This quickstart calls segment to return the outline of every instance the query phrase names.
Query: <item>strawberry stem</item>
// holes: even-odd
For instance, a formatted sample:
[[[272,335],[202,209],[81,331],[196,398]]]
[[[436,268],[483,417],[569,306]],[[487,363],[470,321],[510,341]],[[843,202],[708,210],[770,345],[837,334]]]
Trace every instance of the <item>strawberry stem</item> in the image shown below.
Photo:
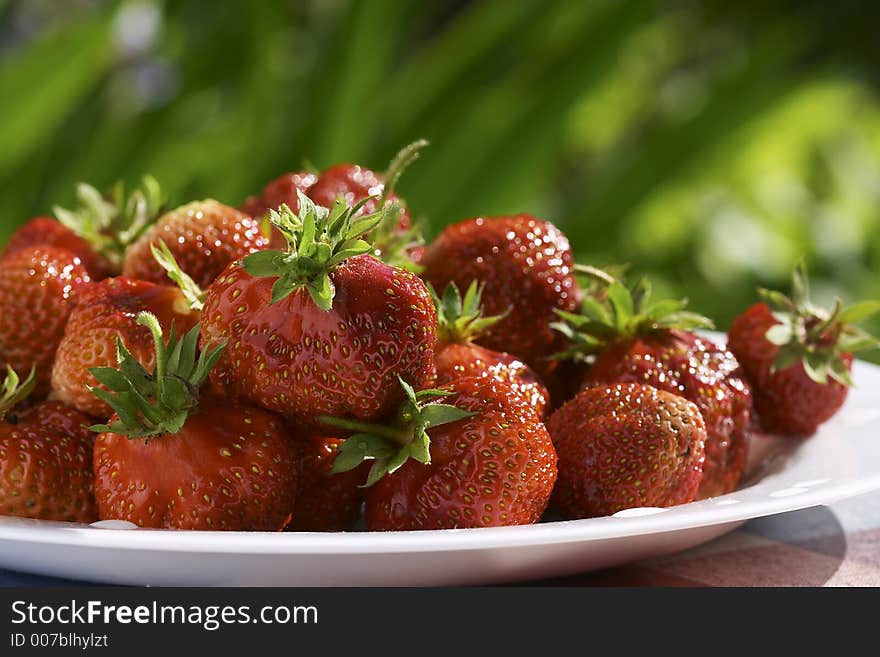
[[[333,427],[359,433],[368,433],[390,439],[403,446],[413,438],[407,431],[377,424],[363,422],[330,416],[320,416],[319,421],[324,424]]]

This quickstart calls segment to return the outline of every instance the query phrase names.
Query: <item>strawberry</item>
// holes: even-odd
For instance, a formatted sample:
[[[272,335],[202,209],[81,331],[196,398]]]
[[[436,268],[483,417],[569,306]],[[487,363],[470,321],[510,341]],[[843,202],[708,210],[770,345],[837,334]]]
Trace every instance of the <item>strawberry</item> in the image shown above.
[[[381,207],[387,210],[385,217],[370,236],[374,255],[393,265],[413,270],[424,251],[420,232],[413,228],[411,215],[402,199],[394,193],[395,186],[406,169],[418,156],[420,150],[428,144],[425,140],[419,140],[405,147],[395,157],[384,174],[350,163],[335,164],[318,174],[306,172],[292,172],[284,174],[266,185],[260,196],[247,198],[241,209],[255,218],[266,217],[271,210],[280,211],[281,205],[287,205],[295,214],[299,213],[299,193],[308,196],[319,206],[332,209],[339,198],[350,207],[365,200],[360,210],[361,214],[373,214]],[[278,230],[272,229],[271,248],[283,250],[287,248],[287,242]]]
[[[89,418],[57,401],[40,402],[24,411],[16,413],[15,408],[33,389],[35,382],[33,371],[27,381],[19,387],[19,377],[9,368],[0,399],[0,515],[28,517],[38,519],[90,523],[97,519],[93,490],[92,453],[94,438],[88,428]]]
[[[641,383],[682,396],[696,405],[702,414],[707,429],[706,458],[700,492],[701,499],[727,493],[736,488],[746,464],[751,398],[748,386],[742,378],[738,362],[730,352],[695,334],[690,329],[712,326],[705,317],[684,311],[685,302],[668,300],[651,302],[648,282],[643,279],[631,290],[615,280],[607,288],[607,303],[601,303],[591,296],[585,297],[581,315],[561,314],[569,323],[556,326],[576,343],[571,352],[593,353],[594,362],[582,382],[582,388],[618,383]]]
[[[381,221],[381,214],[355,218],[359,206],[349,208],[339,202],[331,213],[301,195],[299,217],[284,205],[281,213],[271,212],[272,221],[289,241],[289,252],[263,251],[230,266],[209,289],[203,312],[202,344],[210,346],[226,340],[229,346],[210,378],[216,389],[226,396],[244,399],[313,428],[318,415],[352,416],[364,420],[378,419],[395,409],[403,398],[396,377],[403,376],[420,386],[432,382],[436,315],[428,290],[418,277],[364,254],[372,247],[359,238]]]
[[[729,347],[739,360],[752,387],[755,408],[760,426],[765,431],[804,438],[812,435],[843,406],[852,382],[850,376],[854,351],[879,348],[880,342],[852,324],[880,311],[880,302],[873,301],[863,302],[846,309],[838,299],[830,312],[810,303],[806,268],[801,262],[795,269],[793,277],[793,293],[791,298],[775,291],[759,290],[765,301],[752,306],[734,320],[728,334]]]
[[[119,368],[93,368],[92,373],[107,389],[94,392],[117,413],[110,423],[92,428],[102,434],[96,439],[94,456],[95,492],[100,519],[122,519],[144,527],[207,530],[279,531],[287,525],[294,507],[299,468],[296,449],[279,418],[239,403],[199,396],[199,389],[222,350],[222,346],[196,357],[198,326],[181,339],[171,334],[166,348],[159,321],[148,313],[140,313],[137,322],[152,334],[155,368],[148,373],[121,342],[119,346]]]
[[[88,242],[55,219],[50,217],[35,217],[24,224],[13,234],[0,256],[1,260],[21,250],[36,246],[51,246],[69,251],[79,258],[93,280],[99,280],[110,275],[110,265],[102,257],[97,254]]]
[[[70,314],[77,296],[90,279],[88,272],[80,259],[73,252],[50,246],[34,246],[19,250],[0,261],[0,367],[10,367],[18,372],[27,372],[33,368],[37,373],[36,394],[43,397],[49,390],[49,375]]]
[[[152,247],[162,240],[167,245],[181,269],[185,272],[200,286],[206,287],[231,263],[247,255],[267,248],[270,242],[261,232],[260,221],[214,200],[205,200],[186,204],[163,215],[133,243],[127,248],[122,270],[124,276],[161,284],[166,283],[166,273],[155,261],[152,254]]]
[[[699,489],[705,453],[706,428],[698,407],[681,397],[649,386],[633,383],[620,383],[591,388],[580,393],[552,415],[546,424],[558,453],[559,473],[552,503],[565,516],[572,519],[611,515],[623,509],[637,507],[665,507],[694,501]]]
[[[324,423],[357,433],[343,443],[333,469],[339,471],[354,467],[366,459],[374,461],[367,480],[366,509],[367,528],[374,531],[433,529],[531,524],[537,522],[545,511],[557,475],[555,450],[543,423],[530,405],[508,386],[491,377],[459,378],[445,389],[415,391],[401,380],[407,398],[392,422],[385,427],[323,417]],[[436,397],[443,397],[448,403],[436,403]]]
[[[479,344],[493,350],[516,355],[540,372],[547,358],[564,347],[564,338],[550,327],[558,310],[571,311],[577,307],[579,293],[578,286],[572,271],[573,259],[567,238],[551,224],[527,214],[513,216],[469,219],[447,227],[427,249],[422,262],[423,278],[439,290],[454,282],[463,290],[475,279],[484,285],[483,304],[485,313],[492,315],[507,314],[475,341]]]
[[[137,323],[138,313],[148,311],[157,316],[164,329],[169,331],[173,323],[179,330],[189,330],[198,320],[197,313],[191,310],[183,294],[177,288],[119,277],[90,284],[82,289],[78,304],[72,312],[59,345],[51,378],[53,391],[56,397],[80,411],[102,419],[108,418],[112,411],[106,404],[88,392],[87,386],[97,385],[97,381],[88,373],[90,368],[115,365],[117,357],[117,340],[120,335],[139,362],[146,367],[152,367],[154,354],[150,331]]]
[[[330,532],[351,530],[359,519],[363,498],[362,485],[367,477],[364,467],[340,473],[331,473],[341,443],[340,439],[321,437],[309,437],[296,443],[300,449],[302,470],[293,518],[286,530],[293,531]]]
[[[482,291],[475,280],[468,288],[463,300],[455,283],[450,283],[441,298],[431,289],[438,315],[438,340],[435,350],[435,363],[437,374],[437,384],[442,385],[466,377],[493,377],[507,384],[531,406],[539,416],[543,417],[549,405],[549,393],[535,373],[523,362],[515,356],[481,347],[473,342],[481,333],[500,320],[501,316],[483,317],[481,311]]]
[[[242,212],[256,219],[262,219],[273,209],[277,211],[282,205],[288,205],[294,212],[298,212],[298,193],[307,194],[308,190],[317,182],[317,175],[310,172],[300,171],[286,173],[267,183],[259,195],[248,197],[240,208]],[[273,232],[272,248],[284,248],[287,244],[280,232]]]

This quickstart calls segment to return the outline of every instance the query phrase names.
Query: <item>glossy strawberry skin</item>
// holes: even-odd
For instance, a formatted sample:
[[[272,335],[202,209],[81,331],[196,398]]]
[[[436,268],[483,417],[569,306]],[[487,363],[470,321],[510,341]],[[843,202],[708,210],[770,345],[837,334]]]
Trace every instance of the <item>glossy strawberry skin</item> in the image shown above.
[[[299,470],[297,451],[279,418],[257,409],[211,398],[202,400],[198,414],[191,414],[180,433],[153,438],[146,445],[143,439],[131,439],[112,433],[101,434],[96,440],[94,454],[95,493],[100,519],[123,519],[142,527],[205,530],[280,531],[289,521],[295,502]]]
[[[320,173],[314,185],[308,189],[307,195],[318,205],[331,209],[338,198],[342,197],[349,206],[371,196],[381,196],[384,191],[384,182],[379,174],[369,169],[350,163],[341,163],[328,168]],[[398,219],[398,230],[407,230],[411,225],[411,217],[405,205]],[[373,213],[379,208],[375,199],[367,202],[361,211],[365,214]],[[387,205],[401,200],[395,193],[388,194]]]
[[[537,375],[522,361],[516,357],[506,353],[496,352],[472,343],[443,343],[438,345],[435,356],[435,362],[438,385],[448,384],[462,378],[485,377],[492,377],[506,384],[534,409],[538,417],[544,417],[549,408],[550,400],[549,393]]]
[[[268,248],[270,242],[261,231],[260,221],[235,209],[212,200],[190,203],[165,214],[142,236],[128,248],[123,264],[123,273],[125,277],[147,281],[161,285],[170,283],[166,271],[152,258],[151,245],[163,240],[182,269],[201,287],[208,287],[213,281],[230,263],[254,252]]]
[[[92,453],[94,436],[87,428],[92,423],[88,417],[57,401],[46,401],[38,404],[0,423],[0,515],[16,516],[49,520],[90,523],[98,519],[93,493]]]
[[[317,307],[306,290],[301,289],[275,304],[269,304],[274,278],[253,278],[238,265],[233,265],[211,286],[202,315],[202,348],[227,340],[227,349],[211,373],[211,383],[224,396],[244,399],[315,429],[319,415],[347,416],[366,421],[377,421],[396,409],[404,399],[398,376],[417,388],[429,386],[434,378],[433,362],[437,314],[426,287],[418,277],[365,255],[352,257],[337,266],[330,276],[336,291],[332,308],[326,312]]]
[[[353,529],[360,515],[363,498],[363,488],[369,468],[367,464],[346,472],[330,474],[339,446],[343,441],[335,438],[309,437],[296,442],[301,451],[301,475],[294,513],[287,531],[330,532],[347,531]]]
[[[305,194],[317,181],[317,175],[303,171],[286,173],[271,181],[264,187],[260,195],[249,197],[240,208],[244,213],[260,221],[270,210],[277,210],[282,204],[286,204],[294,213],[298,213],[299,209],[298,192]],[[271,240],[271,248],[278,249],[286,249],[287,245],[281,233],[273,228]]]
[[[614,343],[601,352],[586,378],[583,387],[590,387],[612,383],[641,383],[679,395],[694,403],[701,412],[707,428],[706,456],[699,496],[705,498],[732,492],[739,483],[746,464],[750,418],[751,394],[739,368],[739,364],[730,352],[692,333],[678,330],[660,330],[639,337]]]
[[[571,519],[605,516],[633,507],[666,507],[690,502],[696,498],[702,475],[706,434],[705,425],[697,407],[683,398],[647,385],[624,383],[591,388],[580,393],[552,415],[547,424],[559,457],[559,476],[553,497],[553,507]]]
[[[821,424],[833,417],[845,403],[850,388],[833,380],[826,384],[819,384],[808,377],[801,362],[771,374],[772,366],[779,348],[765,338],[766,332],[778,322],[766,304],[757,303],[733,320],[728,336],[728,346],[741,363],[745,374],[752,386],[754,408],[761,428],[767,432],[804,438],[813,435]],[[843,354],[845,366],[850,370],[853,358],[850,354]]]
[[[429,429],[431,464],[425,465],[411,459],[392,474],[384,477],[366,491],[366,525],[371,531],[416,530],[532,524],[538,521],[546,509],[557,475],[557,457],[546,428],[529,405],[509,387],[491,377],[460,379],[447,387],[457,394],[442,400],[477,415]]]
[[[513,354],[521,358],[541,374],[547,358],[564,347],[564,337],[550,327],[551,323],[559,321],[556,310],[574,311],[579,303],[579,289],[573,274],[573,258],[567,238],[551,224],[526,214],[514,216],[470,219],[448,226],[427,249],[423,259],[423,278],[437,290],[443,290],[452,281],[463,291],[475,279],[486,285],[482,296],[485,315],[499,315],[509,311],[506,317],[488,329],[476,342],[493,350]]]
[[[19,228],[12,236],[0,256],[0,261],[21,250],[37,246],[49,246],[66,250],[77,256],[93,280],[100,280],[111,275],[111,268],[104,258],[100,257],[86,240],[82,238],[53,218],[40,216],[31,219]]]
[[[55,247],[36,246],[22,249],[4,258],[0,264],[0,368],[11,367],[24,378],[33,366],[36,377],[35,395],[44,396],[49,390],[49,378],[57,350],[78,294],[91,279],[85,267],[74,253]]]
[[[179,335],[192,328],[198,321],[198,315],[189,309],[180,291],[176,288],[119,277],[90,284],[82,288],[78,302],[71,314],[58,348],[52,373],[52,388],[55,395],[78,410],[105,421],[112,413],[112,409],[87,390],[86,386],[98,386],[97,382],[88,370],[95,367],[117,367],[117,338],[120,337],[136,359],[150,371],[155,363],[154,343],[149,330],[137,324],[137,313],[148,311],[156,315],[167,337],[173,323]]]

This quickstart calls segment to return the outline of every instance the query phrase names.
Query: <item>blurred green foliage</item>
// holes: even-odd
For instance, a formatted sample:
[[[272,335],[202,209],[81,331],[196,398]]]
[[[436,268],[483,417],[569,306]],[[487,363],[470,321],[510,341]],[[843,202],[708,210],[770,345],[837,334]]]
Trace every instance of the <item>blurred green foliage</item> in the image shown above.
[[[401,182],[400,190],[433,233],[449,222],[473,215],[528,211],[550,219],[567,231],[580,259],[597,265],[626,262],[655,278],[655,288],[690,297],[694,308],[714,317],[722,327],[753,298],[755,285],[786,286],[790,266],[804,253],[809,257],[818,298],[880,297],[880,108],[877,96],[879,6],[871,3],[572,0],[489,0],[477,2],[374,0],[287,2],[0,0],[0,240],[31,215],[71,202],[77,180],[105,186],[120,178],[135,182],[145,171],[157,176],[176,203],[207,195],[235,205],[279,173],[310,163],[319,168],[344,159],[381,169],[399,147],[421,136],[433,142]]]

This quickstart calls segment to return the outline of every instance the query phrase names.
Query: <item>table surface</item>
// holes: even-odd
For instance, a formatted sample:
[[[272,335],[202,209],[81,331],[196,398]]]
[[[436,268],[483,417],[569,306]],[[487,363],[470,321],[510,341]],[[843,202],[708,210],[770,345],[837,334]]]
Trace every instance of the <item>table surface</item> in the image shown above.
[[[556,579],[529,583],[538,586],[739,586],[880,587],[880,491],[827,506],[817,507],[753,520],[731,533],[698,547],[673,555],[616,568]],[[0,586],[76,586],[84,583],[0,570]]]

